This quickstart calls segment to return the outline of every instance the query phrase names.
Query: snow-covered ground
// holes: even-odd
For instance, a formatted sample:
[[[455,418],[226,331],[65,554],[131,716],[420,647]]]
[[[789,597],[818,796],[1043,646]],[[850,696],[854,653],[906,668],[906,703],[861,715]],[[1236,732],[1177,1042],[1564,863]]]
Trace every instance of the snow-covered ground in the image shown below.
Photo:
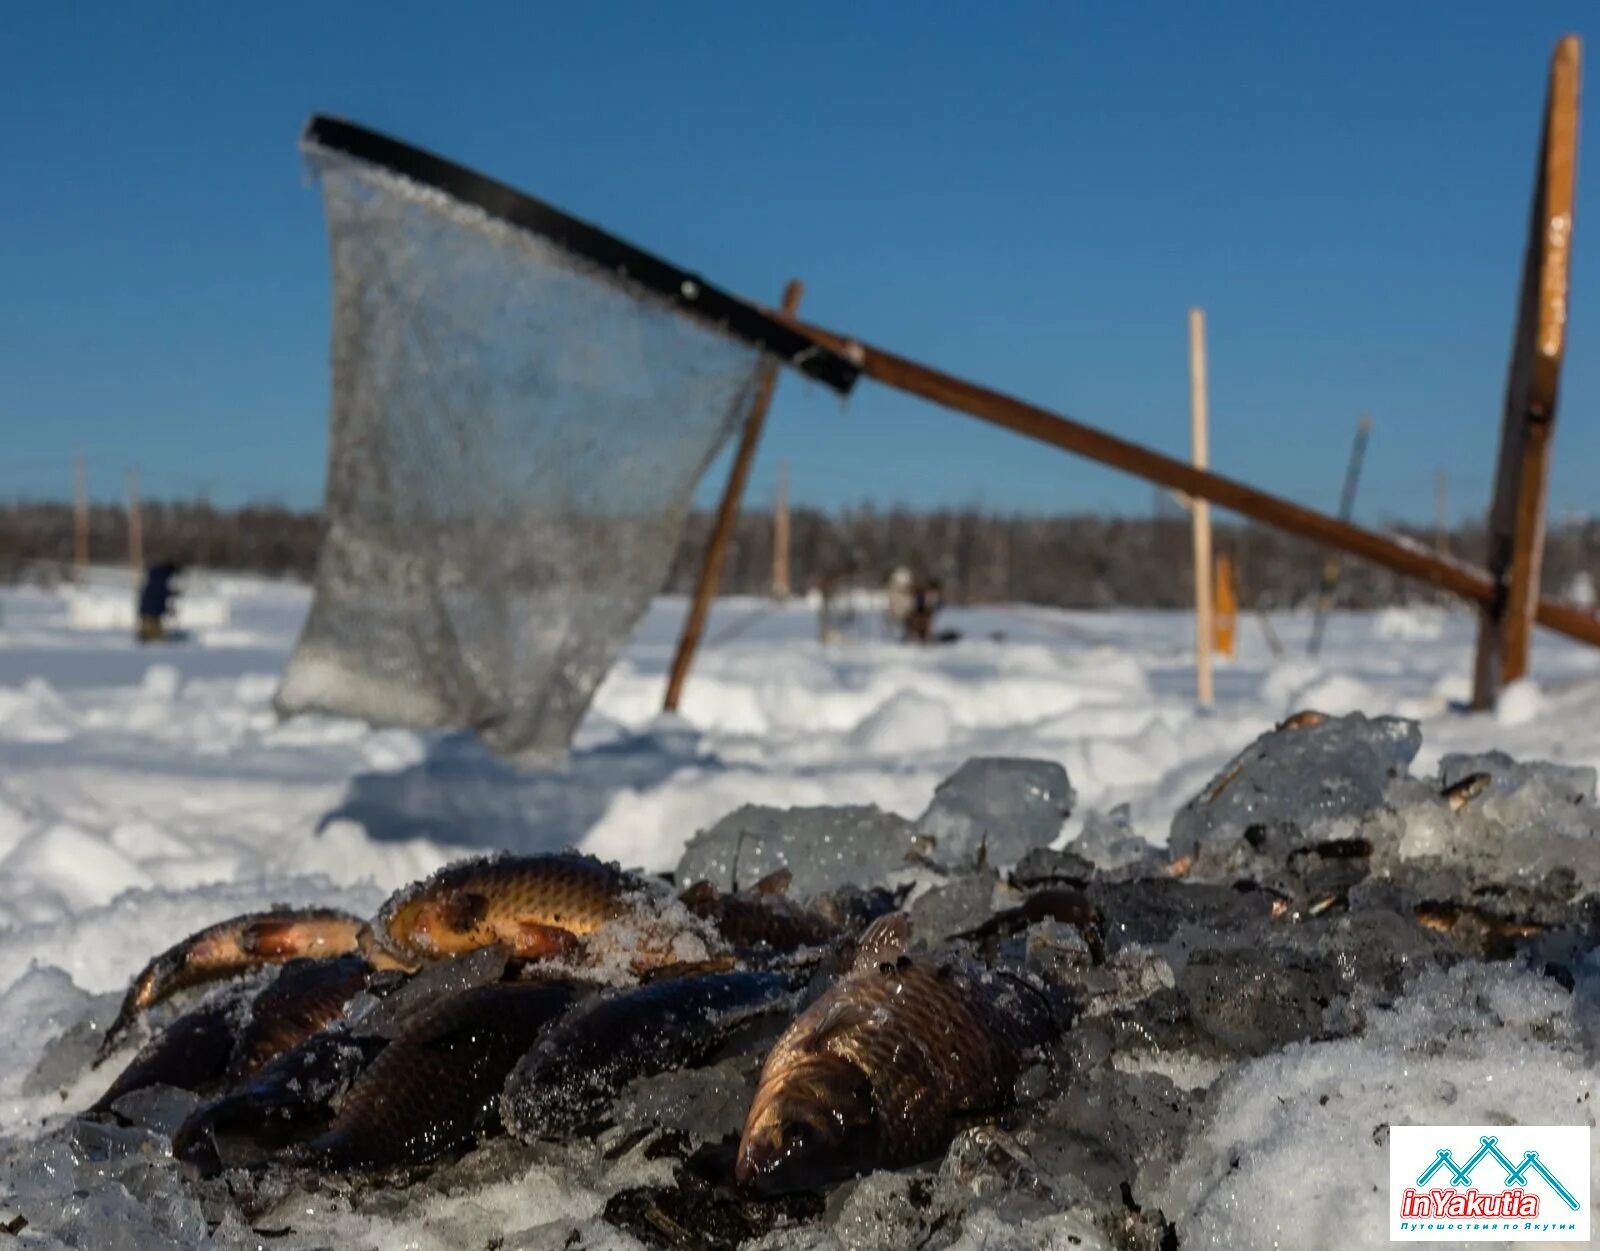
[[[88,590],[0,592],[0,1021],[0,1126],[12,1134],[65,1110],[58,1095],[24,1093],[23,1082],[45,1043],[92,995],[118,990],[152,954],[208,922],[275,901],[336,902],[367,912],[390,890],[472,850],[580,848],[648,870],[672,867],[688,837],[739,805],[873,804],[915,818],[939,781],[970,756],[1027,756],[1061,762],[1080,796],[1065,835],[1077,834],[1087,812],[1126,803],[1139,833],[1164,844],[1174,811],[1261,731],[1299,707],[1405,715],[1423,722],[1422,774],[1447,752],[1502,749],[1517,757],[1600,766],[1600,654],[1545,634],[1537,639],[1534,678],[1509,692],[1497,717],[1464,714],[1474,623],[1466,613],[1418,609],[1335,616],[1320,660],[1305,659],[1309,616],[1275,615],[1270,624],[1285,653],[1274,659],[1261,621],[1241,619],[1239,657],[1219,664],[1216,708],[1194,708],[1191,621],[1181,614],[1066,612],[1020,607],[948,611],[959,644],[918,650],[894,644],[865,611],[835,644],[819,644],[815,608],[736,599],[718,603],[679,717],[658,713],[684,601],[659,599],[597,697],[565,769],[518,772],[461,735],[415,733],[311,716],[279,725],[269,701],[309,600],[304,587],[243,579],[201,578],[188,591],[193,640],[154,648],[133,643],[124,609],[130,591],[109,576]]]
[[[864,612],[841,644],[819,645],[813,608],[734,599],[717,604],[679,718],[658,711],[684,601],[659,599],[599,693],[565,770],[517,772],[460,735],[416,733],[312,716],[278,724],[269,701],[309,599],[301,586],[218,578],[192,587],[186,611],[201,622],[191,643],[140,648],[115,615],[127,594],[114,585],[68,594],[13,590],[0,594],[0,991],[36,958],[59,964],[91,991],[120,985],[146,953],[193,927],[196,887],[227,884],[211,909],[304,893],[306,877],[383,893],[469,850],[580,848],[650,870],[671,867],[688,837],[743,802],[786,805],[872,803],[914,818],[938,781],[972,755],[1030,756],[1062,762],[1080,796],[1079,812],[1128,803],[1138,832],[1162,844],[1173,812],[1240,747],[1285,713],[1304,706],[1421,718],[1425,737],[1419,771],[1446,752],[1499,747],[1516,756],[1600,765],[1600,653],[1541,635],[1532,683],[1510,692],[1497,719],[1453,710],[1467,695],[1473,621],[1465,614],[1416,609],[1334,617],[1320,662],[1305,659],[1308,617],[1274,617],[1286,656],[1274,661],[1257,620],[1241,621],[1239,658],[1219,665],[1216,709],[1204,715],[1193,706],[1191,622],[1181,614],[1062,612],[1023,607],[948,612],[964,640],[953,646],[915,650],[891,642]],[[119,929],[144,919],[124,943],[105,943],[96,920],[114,917]]]

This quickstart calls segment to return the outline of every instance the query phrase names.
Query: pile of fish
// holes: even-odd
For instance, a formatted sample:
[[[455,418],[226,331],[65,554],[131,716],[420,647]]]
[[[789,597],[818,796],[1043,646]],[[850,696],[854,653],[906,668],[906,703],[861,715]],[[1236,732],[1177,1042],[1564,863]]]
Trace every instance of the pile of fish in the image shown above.
[[[1600,816],[1592,771],[1448,756],[1434,780],[1408,773],[1420,742],[1414,723],[1302,713],[1261,736],[1176,815],[1168,848],[1143,843],[1119,814],[1091,814],[1078,841],[1051,848],[1074,797],[1056,764],[970,761],[916,824],[869,809],[832,809],[808,824],[745,808],[693,840],[673,877],[637,874],[577,853],[465,860],[393,896],[372,918],[289,906],[214,924],[158,956],[136,977],[109,1026],[84,1021],[57,1044],[120,1071],[96,1102],[63,1130],[81,1150],[114,1153],[124,1130],[161,1139],[215,1239],[252,1232],[292,1246],[308,1192],[389,1208],[409,1195],[503,1183],[557,1167],[583,1174],[605,1197],[602,1211],[537,1230],[501,1230],[495,1245],[825,1248],[947,1245],[1003,1229],[993,1245],[1169,1248],[1185,1244],[1174,1176],[1220,1077],[1293,1043],[1356,1037],[1425,973],[1471,962],[1510,962],[1571,991],[1600,936]],[[606,1184],[607,1162],[646,1160],[642,1185]],[[1008,825],[983,829],[985,803]]]

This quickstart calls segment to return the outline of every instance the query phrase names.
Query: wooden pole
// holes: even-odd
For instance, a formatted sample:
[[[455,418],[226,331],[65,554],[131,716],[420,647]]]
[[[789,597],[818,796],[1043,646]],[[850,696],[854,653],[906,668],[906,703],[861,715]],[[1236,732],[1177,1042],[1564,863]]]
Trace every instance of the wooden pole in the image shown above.
[[[1483,570],[1431,553],[1425,546],[1372,532],[1120,438],[1096,428],[827,329],[786,317],[787,323],[819,345],[849,356],[868,378],[999,427],[1110,466],[1307,539],[1330,546],[1482,605],[1494,596],[1493,582]],[[1577,640],[1600,646],[1600,616],[1568,604],[1542,598],[1537,604],[1537,623]]]
[[[135,582],[136,592],[144,567],[142,517],[137,471],[130,470],[127,475],[128,517],[128,542],[129,560]]]
[[[792,594],[790,567],[790,538],[791,532],[788,499],[788,475],[787,462],[781,462],[778,469],[774,509],[772,595],[779,600],[785,600]]]
[[[763,364],[751,406],[720,502],[695,589],[674,658],[663,708],[670,713],[678,708],[686,678],[707,619],[751,467],[776,385],[777,367],[771,360]],[[782,308],[790,316],[798,309],[804,287],[799,280],[791,280],[784,291]]]
[[[199,499],[200,509],[196,564],[202,568],[209,568],[211,534],[213,518],[209,496],[209,488],[202,488]]]
[[[1191,524],[1194,567],[1196,675],[1196,697],[1200,706],[1209,707],[1213,701],[1212,647],[1214,638],[1212,543],[1209,503],[1203,498],[1196,498],[1191,509]],[[1192,308],[1189,312],[1189,350],[1192,463],[1197,470],[1204,471],[1208,468],[1208,429],[1206,353],[1204,313],[1202,309]]]
[[[1366,447],[1371,428],[1371,418],[1363,414],[1359,419],[1346,474],[1341,491],[1338,518],[1342,521],[1348,522],[1352,514]],[[1341,573],[1340,563],[1336,555],[1330,554],[1324,563],[1323,574],[1308,651],[1313,658],[1319,655],[1327,618],[1332,609]]]
[[[1448,512],[1448,483],[1446,471],[1441,469],[1436,472],[1435,481],[1435,550],[1448,555],[1450,550]]]
[[[1559,42],[1553,56],[1503,416],[1494,498],[1487,523],[1487,557],[1494,593],[1481,616],[1475,672],[1474,707],[1492,708],[1501,686],[1527,674],[1533,624],[1540,619],[1539,590],[1545,532],[1549,459],[1565,345],[1575,186],[1581,42],[1570,35]]]
[[[80,582],[84,580],[89,562],[89,506],[85,457],[80,453],[74,457],[74,578]]]
[[[1267,612],[1258,608],[1255,614],[1266,642],[1273,657],[1280,658],[1284,655],[1284,648]]]

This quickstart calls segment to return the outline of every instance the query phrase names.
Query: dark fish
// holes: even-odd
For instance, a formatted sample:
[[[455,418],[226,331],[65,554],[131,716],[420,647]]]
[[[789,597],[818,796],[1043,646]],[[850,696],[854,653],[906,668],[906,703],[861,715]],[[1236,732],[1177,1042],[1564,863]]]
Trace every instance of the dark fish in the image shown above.
[[[241,1086],[195,1110],[172,1137],[173,1156],[209,1176],[226,1168],[258,1166],[268,1161],[274,1153],[324,1130],[333,1118],[338,1101],[389,1042],[380,1035],[356,1035],[340,1026],[311,1037],[268,1062]]]
[[[519,959],[536,959],[573,953],[580,938],[639,907],[644,895],[644,882],[593,856],[574,854],[487,857],[455,863],[395,895],[380,910],[377,940],[396,956],[414,964],[501,944]]]
[[[114,1022],[105,1034],[96,1063],[103,1062],[132,1023],[148,1008],[182,989],[220,980],[255,967],[286,962],[298,958],[325,958],[356,951],[366,924],[356,917],[333,909],[283,909],[241,916],[207,927],[157,956],[133,981]]]
[[[275,980],[259,993],[251,1006],[250,1019],[240,1038],[229,1069],[229,1077],[236,1082],[248,1077],[276,1056],[299,1045],[337,1020],[353,997],[366,987],[374,971],[363,955],[351,954],[328,960],[298,959],[285,965]]]
[[[413,1019],[354,1082],[325,1132],[282,1153],[283,1161],[335,1171],[388,1169],[424,1163],[469,1145],[480,1131],[495,1125],[499,1096],[509,1072],[534,1043],[543,1029],[572,1003],[574,988],[558,983],[499,983],[469,989],[429,1007]]]
[[[144,1046],[87,1113],[94,1118],[113,1113],[116,1102],[134,1091],[160,1085],[196,1092],[223,1079],[234,1050],[235,1041],[248,1008],[244,998],[226,995],[209,999],[173,1021]]]
[[[763,879],[749,892],[721,893],[708,880],[695,883],[680,895],[681,902],[695,915],[710,922],[727,942],[742,951],[766,950],[785,953],[829,943],[839,934],[840,927],[821,915],[798,905],[785,896],[791,875],[788,869],[781,869]]]
[[[987,968],[955,951],[908,957],[909,923],[901,913],[877,921],[863,938],[853,969],[793,1022],[766,1059],[739,1145],[734,1177],[740,1186],[769,1195],[824,1185],[877,1167],[902,1165],[927,1158],[942,1150],[965,1118],[1007,1107],[1028,1051],[1055,1038],[1061,1021],[1046,993],[1022,977]]]
[[[502,1120],[509,1131],[525,1141],[570,1132],[602,1114],[622,1088],[634,1078],[692,1066],[710,1059],[731,1037],[759,1019],[792,1013],[800,992],[800,979],[777,972],[726,972],[677,979],[595,997],[575,1007],[541,1036],[508,1078],[500,1104]]]

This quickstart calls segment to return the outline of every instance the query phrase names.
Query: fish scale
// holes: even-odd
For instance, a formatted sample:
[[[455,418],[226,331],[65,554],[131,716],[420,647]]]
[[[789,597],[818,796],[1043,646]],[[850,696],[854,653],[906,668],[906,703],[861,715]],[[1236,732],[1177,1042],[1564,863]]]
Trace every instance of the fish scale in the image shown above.
[[[990,969],[956,951],[909,958],[903,952],[909,933],[903,918],[888,917],[869,930],[854,968],[793,1022],[766,1059],[740,1144],[737,1178],[742,1185],[772,1193],[824,1183],[871,1167],[900,1165],[924,1159],[942,1149],[963,1119],[1007,1106],[1029,1050],[1054,1039],[1060,1027],[1050,1000],[1018,977]]]
[[[937,1147],[951,1117],[998,1107],[1008,1102],[1024,1051],[1047,1037],[1031,1027],[1033,1015],[1003,1004],[997,982],[974,975],[953,961],[932,964],[919,962],[885,973],[870,974],[847,989],[850,1000],[866,1011],[862,1023],[837,1031],[823,1043],[825,1049],[857,1066],[870,1079],[879,1113],[893,1123],[891,1162],[921,1157]]]
[[[274,1057],[291,1049],[337,1020],[350,1000],[365,987],[374,970],[361,955],[347,955],[328,960],[299,959],[284,966],[277,978],[255,997],[248,1023],[238,1043],[228,1076],[235,1081],[251,1076]]]
[[[642,888],[642,884],[616,867],[588,855],[562,854],[540,856],[483,858],[448,866],[416,886],[403,890],[384,905],[379,915],[380,941],[399,955],[425,959],[461,953],[502,942],[523,955],[559,954],[567,940],[589,934],[631,910],[630,893]]]
[[[572,1003],[574,988],[558,983],[502,983],[470,988],[424,1010],[379,1055],[347,1093],[326,1132],[286,1153],[285,1160],[337,1170],[377,1170],[423,1163],[469,1144],[476,1132],[492,1117],[506,1076],[548,1023]]]

